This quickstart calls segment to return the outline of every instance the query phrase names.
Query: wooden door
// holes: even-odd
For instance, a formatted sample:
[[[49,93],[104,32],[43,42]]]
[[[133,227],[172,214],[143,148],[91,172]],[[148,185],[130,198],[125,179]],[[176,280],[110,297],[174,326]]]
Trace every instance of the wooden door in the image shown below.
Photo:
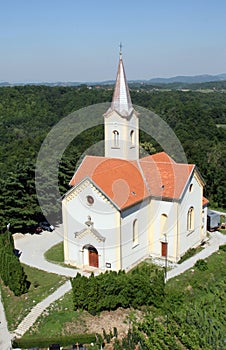
[[[89,250],[89,266],[97,267],[99,266],[98,263],[98,255],[97,251],[91,250]]]
[[[164,257],[168,256],[167,255],[167,243],[165,242],[161,242],[161,255]]]

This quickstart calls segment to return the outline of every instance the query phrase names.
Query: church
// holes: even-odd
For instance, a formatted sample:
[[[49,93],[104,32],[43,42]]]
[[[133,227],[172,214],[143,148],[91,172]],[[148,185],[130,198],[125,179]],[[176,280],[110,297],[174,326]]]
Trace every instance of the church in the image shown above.
[[[163,152],[139,158],[139,115],[133,107],[126,78],[121,51],[117,74],[111,106],[104,115],[105,144],[105,156],[86,156],[70,181],[71,188],[65,195],[62,201],[63,224],[64,230],[64,253],[65,263],[83,269],[104,271],[109,270],[129,270],[146,258],[166,259],[172,262],[178,262],[182,256],[189,248],[196,247],[206,239],[207,201],[203,196],[204,181],[195,165],[189,164],[176,163],[167,153]]]

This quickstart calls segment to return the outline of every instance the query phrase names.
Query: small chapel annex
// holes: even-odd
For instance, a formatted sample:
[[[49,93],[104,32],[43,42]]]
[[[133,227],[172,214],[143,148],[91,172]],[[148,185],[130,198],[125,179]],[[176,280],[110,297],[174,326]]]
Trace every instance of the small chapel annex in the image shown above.
[[[117,75],[111,107],[104,113],[105,135],[105,157],[91,156],[86,156],[70,181],[71,188],[65,195],[62,201],[64,236],[64,253],[65,263],[85,269],[91,268],[97,268],[102,271],[109,270],[128,270],[147,257],[162,258],[176,263],[188,249],[196,246],[206,239],[207,201],[203,196],[203,189],[204,183],[195,165],[176,163],[170,156],[163,152],[152,155],[139,159],[139,117],[132,104],[123,64],[121,51]]]

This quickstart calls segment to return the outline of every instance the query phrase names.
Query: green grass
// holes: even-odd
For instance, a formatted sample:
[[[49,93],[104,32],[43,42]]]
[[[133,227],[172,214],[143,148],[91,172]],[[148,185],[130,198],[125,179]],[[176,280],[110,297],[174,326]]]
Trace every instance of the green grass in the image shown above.
[[[63,242],[60,242],[52,247],[47,251],[46,251],[44,255],[46,260],[47,260],[54,263],[60,264],[64,263],[64,257]]]
[[[195,298],[199,294],[205,294],[205,290],[207,290],[212,287],[213,284],[225,280],[226,274],[226,254],[223,250],[219,250],[219,251],[213,254],[205,260],[208,266],[208,270],[204,271],[200,271],[200,270],[194,267],[188,270],[182,274],[174,278],[169,280],[166,285],[166,290],[167,294],[174,293],[174,291],[187,295],[189,301],[190,300],[191,294],[189,290],[189,285],[194,286],[196,290],[195,293]]]
[[[76,269],[79,269],[75,266],[68,265],[64,263],[64,251],[63,242],[60,242],[52,247],[47,251],[45,252],[44,256],[46,260],[52,263],[61,265],[61,266],[70,268],[78,270]]]
[[[30,330],[27,331],[23,337],[23,339],[27,339],[31,338],[31,336],[36,338],[41,337],[47,337],[62,336],[74,334],[79,334],[87,332],[84,316],[87,312],[78,311],[74,311],[73,299],[72,295],[72,291],[70,291],[61,298],[55,302],[50,305],[45,311],[37,320]]]
[[[52,293],[61,285],[65,282],[67,278],[56,274],[50,273],[25,265],[23,265],[25,272],[28,276],[28,280],[31,284],[28,293],[25,294],[19,297],[14,296],[14,295],[9,289],[9,288],[4,286],[2,282],[0,283],[1,288],[2,298],[4,305],[6,316],[8,322],[8,326],[10,331],[14,330],[22,320],[30,311],[32,307]]]

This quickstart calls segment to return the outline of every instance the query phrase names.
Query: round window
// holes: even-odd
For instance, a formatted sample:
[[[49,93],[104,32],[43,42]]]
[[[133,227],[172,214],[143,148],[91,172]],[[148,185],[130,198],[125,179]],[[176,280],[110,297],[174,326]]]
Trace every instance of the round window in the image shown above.
[[[91,196],[89,195],[85,198],[87,199],[87,203],[90,205],[92,205],[94,202],[94,198]]]

